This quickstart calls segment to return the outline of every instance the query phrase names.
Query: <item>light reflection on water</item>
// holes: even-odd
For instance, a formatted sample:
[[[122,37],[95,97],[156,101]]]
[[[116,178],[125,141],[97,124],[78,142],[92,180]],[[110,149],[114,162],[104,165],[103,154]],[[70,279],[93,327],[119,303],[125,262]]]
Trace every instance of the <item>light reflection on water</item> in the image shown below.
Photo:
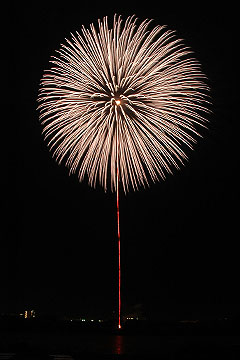
[[[124,352],[124,337],[121,335],[117,335],[114,337],[113,346],[113,354],[122,355]]]
[[[75,356],[67,354],[81,354],[76,359],[86,359],[84,354],[91,355],[101,355],[101,359],[110,359],[112,354],[116,358],[123,356],[129,359],[133,358],[136,359],[140,358],[149,360],[153,356],[157,359],[178,359],[186,355],[190,359],[194,359],[198,358],[199,353],[204,353],[209,349],[213,354],[212,359],[219,358],[224,348],[229,355],[235,355],[235,350],[239,343],[239,337],[235,336],[223,335],[218,336],[194,335],[179,336],[173,335],[155,335],[133,334],[107,334],[101,333],[97,334],[51,333],[46,332],[42,333],[12,332],[11,337],[1,334],[1,342],[4,338],[6,345],[10,347],[13,344],[19,345],[20,352],[31,349],[44,349],[51,355],[50,360],[66,360],[75,359]],[[13,353],[0,353],[0,359],[10,359],[11,355],[16,355]],[[231,359],[228,355],[224,359]]]

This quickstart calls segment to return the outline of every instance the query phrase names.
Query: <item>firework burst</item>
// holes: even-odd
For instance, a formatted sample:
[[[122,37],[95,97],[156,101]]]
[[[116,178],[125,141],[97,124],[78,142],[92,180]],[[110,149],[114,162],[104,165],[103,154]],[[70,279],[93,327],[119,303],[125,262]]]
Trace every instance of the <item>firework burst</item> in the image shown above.
[[[62,45],[56,57],[51,57],[52,68],[44,73],[39,94],[40,121],[43,125],[43,132],[52,152],[58,163],[64,162],[70,168],[70,173],[77,172],[80,182],[87,175],[90,185],[95,186],[98,180],[106,191],[109,184],[114,192],[117,187],[116,173],[119,168],[119,178],[125,192],[131,187],[138,190],[139,186],[148,184],[150,178],[154,182],[160,178],[164,178],[166,173],[171,173],[173,167],[178,168],[187,158],[183,148],[192,146],[196,141],[199,125],[205,126],[206,120],[208,87],[205,82],[205,77],[197,60],[192,57],[192,51],[186,47],[181,39],[177,39],[174,31],[167,30],[165,26],[155,26],[151,31],[147,30],[151,20],[145,20],[139,26],[135,17],[128,17],[125,22],[115,15],[112,29],[109,29],[107,17],[98,23],[98,31],[92,23],[89,30],[82,26],[82,34],[71,35],[72,38]]]
[[[78,172],[80,182],[87,175],[90,185],[95,186],[98,180],[105,190],[110,186],[117,196],[118,254],[118,328],[121,328],[121,277],[120,254],[119,198],[119,183],[120,181],[126,194],[130,187],[137,189],[142,185],[148,185],[150,179],[154,182],[172,172],[172,168],[178,168],[187,158],[184,149],[187,147],[191,148],[196,141],[199,126],[205,126],[207,120],[205,116],[208,111],[208,87],[199,63],[192,55],[192,51],[186,47],[181,39],[177,39],[174,31],[167,30],[165,26],[157,26],[148,31],[151,20],[145,20],[139,26],[135,17],[128,17],[125,22],[115,15],[112,29],[109,29],[107,17],[100,21],[98,31],[92,24],[89,30],[82,26],[82,34],[77,33],[60,48],[58,55],[51,60],[52,66],[50,70],[46,71],[41,82],[39,97],[40,120],[43,125],[43,132],[53,155],[59,163],[65,162],[71,172]]]

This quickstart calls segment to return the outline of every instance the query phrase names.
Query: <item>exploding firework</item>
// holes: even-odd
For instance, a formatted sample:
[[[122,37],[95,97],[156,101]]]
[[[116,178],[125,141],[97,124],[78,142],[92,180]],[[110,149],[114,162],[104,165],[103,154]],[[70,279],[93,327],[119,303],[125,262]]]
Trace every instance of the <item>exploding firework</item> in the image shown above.
[[[152,30],[148,31],[151,20],[146,20],[137,26],[137,19],[133,16],[124,21],[115,15],[112,29],[109,28],[107,17],[99,22],[99,31],[92,24],[89,30],[82,26],[82,34],[77,33],[60,48],[58,55],[51,60],[52,68],[45,72],[41,84],[39,96],[40,121],[43,125],[43,132],[51,150],[58,163],[64,162],[71,172],[77,172],[80,181],[87,177],[93,187],[98,181],[106,191],[109,186],[115,192],[119,180],[125,192],[131,187],[135,190],[141,185],[148,185],[150,180],[155,182],[185,162],[187,158],[185,151],[187,147],[192,148],[196,140],[200,126],[205,126],[208,101],[208,88],[200,64],[192,55],[192,51],[186,47],[181,39],[177,39],[174,31],[167,30],[165,26],[155,26]]]
[[[120,254],[119,198],[119,181],[126,193],[131,186],[135,191],[141,185],[148,185],[150,179],[154,182],[172,171],[173,167],[178,168],[187,158],[184,148],[191,148],[199,134],[197,128],[206,124],[205,115],[208,111],[208,87],[198,61],[192,57],[192,51],[184,45],[182,40],[177,39],[174,31],[167,30],[164,26],[156,26],[151,31],[147,30],[151,21],[146,19],[137,27],[137,20],[134,16],[128,17],[124,24],[120,16],[114,16],[113,29],[109,29],[106,16],[99,24],[98,32],[92,24],[89,30],[82,27],[82,36],[78,32],[59,49],[58,56],[52,59],[52,68],[45,72],[41,84],[39,98],[40,120],[43,125],[43,131],[53,155],[60,164],[63,160],[71,172],[78,172],[80,182],[87,176],[91,185],[95,186],[98,180],[106,191],[110,183],[112,191],[116,190],[117,198],[118,258],[118,327],[121,328],[121,277]]]

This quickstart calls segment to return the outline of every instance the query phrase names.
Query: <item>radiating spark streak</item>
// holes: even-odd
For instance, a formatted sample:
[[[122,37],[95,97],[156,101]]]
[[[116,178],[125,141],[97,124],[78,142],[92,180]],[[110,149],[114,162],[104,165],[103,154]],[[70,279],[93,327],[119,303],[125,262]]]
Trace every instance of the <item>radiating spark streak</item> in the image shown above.
[[[200,136],[199,127],[206,127],[206,115],[209,111],[208,88],[205,76],[198,61],[192,55],[192,50],[184,45],[183,41],[177,38],[175,31],[166,30],[166,26],[156,26],[149,31],[151,20],[145,20],[138,25],[136,16],[128,17],[124,23],[120,16],[114,15],[113,29],[109,28],[107,17],[98,22],[98,30],[92,23],[89,30],[82,26],[82,33],[71,34],[71,40],[66,40],[51,61],[52,68],[44,73],[41,83],[39,98],[40,120],[43,126],[43,133],[53,155],[59,163],[65,162],[71,173],[77,172],[80,182],[87,176],[91,186],[95,186],[99,182],[106,191],[110,184],[112,191],[117,191],[117,178],[126,193],[132,187],[135,191],[141,186],[148,185],[151,179],[154,183],[172,172],[172,168],[179,168],[187,159],[185,148],[192,149],[197,137]],[[119,142],[117,152],[115,145]]]

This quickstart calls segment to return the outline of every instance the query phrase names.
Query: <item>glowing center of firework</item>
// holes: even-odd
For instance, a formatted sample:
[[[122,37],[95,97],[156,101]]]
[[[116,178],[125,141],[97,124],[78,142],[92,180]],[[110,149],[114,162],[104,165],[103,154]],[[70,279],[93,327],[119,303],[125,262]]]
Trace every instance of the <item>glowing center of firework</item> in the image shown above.
[[[118,105],[123,105],[123,103],[122,99],[117,98],[113,97],[111,99],[111,105],[120,106]]]

